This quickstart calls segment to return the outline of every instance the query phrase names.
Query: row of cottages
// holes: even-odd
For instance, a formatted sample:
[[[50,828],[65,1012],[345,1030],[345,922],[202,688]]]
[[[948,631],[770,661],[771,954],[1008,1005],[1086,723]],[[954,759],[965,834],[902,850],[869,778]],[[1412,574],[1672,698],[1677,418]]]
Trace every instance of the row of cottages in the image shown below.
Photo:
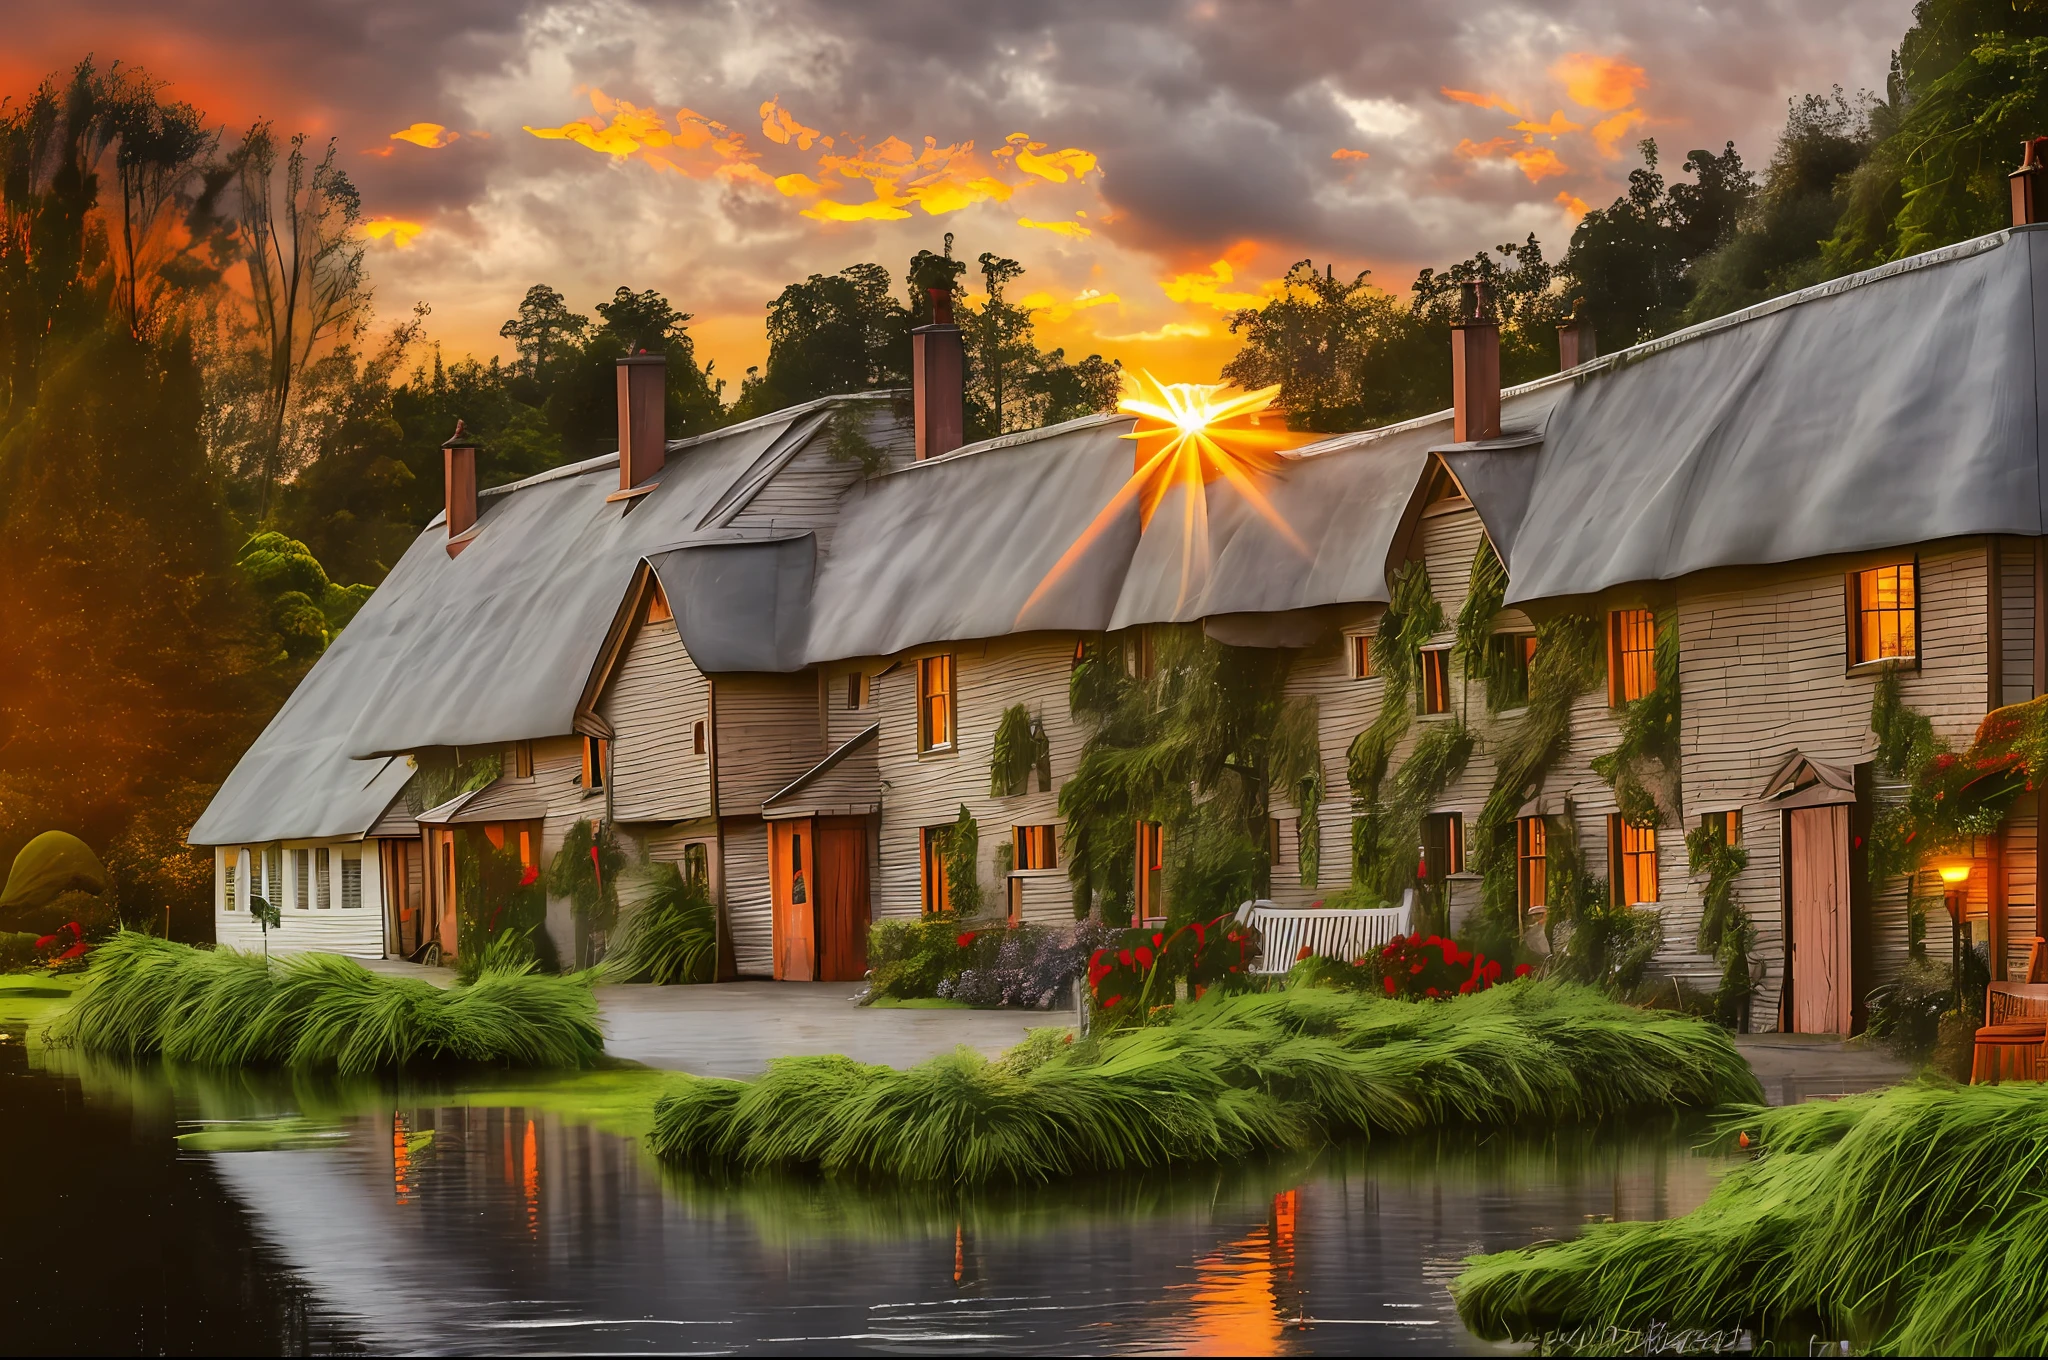
[[[1513,803],[1514,906],[1535,939],[1560,842],[1574,846],[1624,903],[1656,908],[1665,926],[1657,970],[1711,986],[1714,962],[1693,951],[1703,886],[1689,872],[1684,834],[1705,823],[1749,854],[1734,890],[1760,935],[1759,1025],[1842,1033],[1907,949],[1904,887],[1870,900],[1861,860],[1872,817],[1894,790],[1875,777],[1869,716],[1877,676],[1898,669],[1903,699],[1960,746],[1988,709],[2044,690],[2035,307],[2037,229],[2019,228],[1794,295],[1603,359],[1570,328],[1557,377],[1501,392],[1496,331],[1478,306],[1455,333],[1453,410],[1296,449],[1261,489],[1270,517],[1226,479],[1169,488],[1147,523],[1132,488],[1131,418],[1098,417],[959,448],[958,331],[943,322],[918,334],[913,392],[829,399],[686,442],[659,438],[659,368],[621,362],[621,453],[478,494],[462,442],[448,449],[448,504],[249,752],[191,837],[217,849],[221,939],[247,940],[246,895],[282,896],[286,942],[368,953],[458,949],[463,836],[542,867],[578,821],[610,821],[636,851],[703,878],[720,909],[723,976],[858,978],[869,921],[952,906],[937,848],[963,808],[979,825],[984,909],[1019,921],[1072,919],[1057,803],[1084,741],[1066,699],[1079,648],[1108,637],[1142,670],[1149,627],[1196,623],[1220,642],[1289,650],[1289,694],[1315,700],[1325,795],[1313,811],[1275,799],[1273,898],[1306,907],[1347,883],[1355,823],[1373,790],[1352,785],[1354,746],[1389,706],[1399,709],[1379,794],[1442,723],[1475,733],[1471,756],[1429,799],[1416,853],[1423,888],[1461,923],[1482,898],[1466,842],[1497,788],[1496,754],[1534,719],[1527,684],[1544,629],[1577,620],[1595,671],[1560,714],[1560,741]],[[1622,742],[1621,713],[1676,675],[1680,718],[1677,770],[1656,785],[1656,825],[1631,825],[1595,762]],[[2033,930],[2032,802],[1977,852],[1967,901],[2008,953]],[[1372,644],[1396,585],[1421,571],[1442,624],[1415,644],[1405,696],[1380,673]],[[990,752],[1019,709],[1037,758],[1022,786],[992,787]],[[1158,830],[1135,826],[1141,914],[1160,915]],[[547,928],[564,957],[589,958],[564,899],[549,898]]]

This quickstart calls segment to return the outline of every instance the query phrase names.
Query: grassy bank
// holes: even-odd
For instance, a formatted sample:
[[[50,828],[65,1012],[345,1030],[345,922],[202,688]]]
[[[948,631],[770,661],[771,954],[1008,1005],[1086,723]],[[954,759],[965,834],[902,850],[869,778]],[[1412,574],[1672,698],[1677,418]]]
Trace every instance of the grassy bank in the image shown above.
[[[470,985],[443,989],[421,979],[379,975],[339,955],[301,954],[274,961],[230,950],[201,950],[126,931],[98,948],[76,999],[50,1026],[47,1039],[92,1053],[130,1058],[153,1056],[209,1066],[281,1065],[361,1073],[438,1061],[489,1062],[531,1067],[586,1067],[603,1053],[595,999],[585,979],[539,975],[520,968],[488,968]]]
[[[1903,1354],[2038,1354],[2048,1351],[2048,1255],[2040,1247],[2048,1235],[2048,1087],[2034,1084],[1964,1087],[1931,1084],[1750,1114],[1739,1126],[1759,1156],[1724,1179],[1700,1210],[1662,1223],[1600,1225],[1571,1242],[1475,1258],[1453,1287],[1466,1324],[1486,1339],[1620,1332],[1750,1329],[1760,1337],[1803,1343],[1810,1336],[1848,1340],[1858,1349]]]
[[[1222,1159],[1311,1145],[1332,1134],[1410,1131],[1452,1124],[1515,1126],[1759,1099],[1754,1079],[1724,1032],[1698,1021],[1625,1007],[1585,988],[1528,982],[1435,1004],[1400,1003],[1316,988],[1206,1000],[1183,1008],[1170,1023],[1076,1043],[1048,1029],[994,1062],[963,1049],[903,1071],[831,1057],[782,1058],[757,1082],[695,1078],[657,1105],[653,1147],[671,1160],[744,1169],[818,1170],[907,1179],[979,1183]]]

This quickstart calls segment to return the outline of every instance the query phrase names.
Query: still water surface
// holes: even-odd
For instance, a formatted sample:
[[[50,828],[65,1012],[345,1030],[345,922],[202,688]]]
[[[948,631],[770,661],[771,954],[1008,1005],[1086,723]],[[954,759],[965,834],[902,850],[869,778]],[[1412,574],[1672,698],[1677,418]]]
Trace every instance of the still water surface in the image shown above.
[[[525,1099],[492,1076],[435,1087],[353,1086],[90,1065],[0,1042],[0,1158],[14,1184],[0,1202],[0,1349],[9,1353],[233,1353],[920,1352],[1281,1354],[1466,1353],[1487,1349],[1459,1326],[1446,1287],[1466,1255],[1570,1234],[1591,1218],[1652,1219],[1686,1211],[1702,1200],[1723,1163],[1693,1154],[1696,1126],[1382,1142],[1257,1166],[1103,1178],[1078,1187],[978,1194],[888,1191],[788,1180],[723,1184],[662,1167],[627,1134],[568,1113],[561,1085]]]

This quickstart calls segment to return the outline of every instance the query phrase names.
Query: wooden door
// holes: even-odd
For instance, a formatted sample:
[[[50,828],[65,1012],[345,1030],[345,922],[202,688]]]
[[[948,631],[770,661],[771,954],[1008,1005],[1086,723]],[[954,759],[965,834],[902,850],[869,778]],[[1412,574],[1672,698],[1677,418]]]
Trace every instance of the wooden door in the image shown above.
[[[859,981],[867,970],[865,946],[870,917],[868,870],[868,825],[864,818],[820,819],[816,824],[817,910],[816,914],[820,981]]]
[[[1792,810],[1788,815],[1788,853],[1791,943],[1792,1028],[1796,1033],[1851,1034],[1854,993],[1851,960],[1852,931],[1849,868],[1849,806],[1835,805]]]
[[[444,960],[454,960],[459,950],[458,879],[455,831],[445,828],[436,828],[430,834],[429,847],[434,859],[434,876],[436,884],[436,935]]]
[[[813,870],[813,837],[810,819],[769,821],[770,876],[773,906],[774,946],[773,969],[776,980],[806,981],[815,980],[815,926],[816,880]]]

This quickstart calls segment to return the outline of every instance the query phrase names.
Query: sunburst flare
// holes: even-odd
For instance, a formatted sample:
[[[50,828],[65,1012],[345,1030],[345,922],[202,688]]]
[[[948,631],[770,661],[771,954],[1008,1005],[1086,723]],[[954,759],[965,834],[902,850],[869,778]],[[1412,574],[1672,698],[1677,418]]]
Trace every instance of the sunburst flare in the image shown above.
[[[1158,507],[1175,487],[1184,488],[1180,582],[1176,611],[1186,604],[1197,564],[1208,558],[1207,483],[1224,479],[1297,550],[1307,555],[1307,547],[1270,502],[1258,482],[1283,467],[1279,452],[1302,442],[1304,436],[1260,424],[1280,390],[1278,384],[1250,392],[1234,392],[1225,384],[1162,383],[1147,371],[1127,379],[1118,412],[1138,417],[1134,429],[1123,437],[1136,443],[1132,474],[1045,576],[1019,611],[1019,622],[1128,505],[1138,502],[1141,534],[1149,530]]]

